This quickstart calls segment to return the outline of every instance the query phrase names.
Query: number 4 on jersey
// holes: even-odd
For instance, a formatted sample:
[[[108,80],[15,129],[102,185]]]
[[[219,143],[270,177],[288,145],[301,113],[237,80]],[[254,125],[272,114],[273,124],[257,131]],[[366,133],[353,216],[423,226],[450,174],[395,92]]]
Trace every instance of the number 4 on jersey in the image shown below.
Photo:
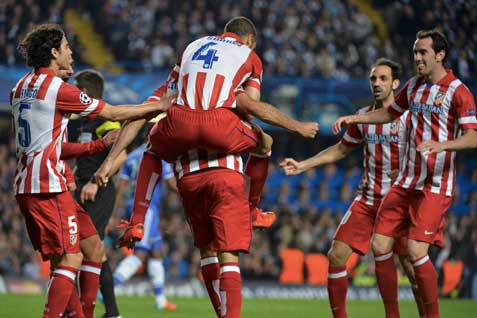
[[[213,65],[213,63],[219,60],[219,56],[216,56],[217,50],[213,49],[208,49],[212,46],[217,45],[217,43],[212,42],[208,42],[198,49],[193,55],[192,60],[195,61],[204,61],[203,66],[204,69],[211,69]]]

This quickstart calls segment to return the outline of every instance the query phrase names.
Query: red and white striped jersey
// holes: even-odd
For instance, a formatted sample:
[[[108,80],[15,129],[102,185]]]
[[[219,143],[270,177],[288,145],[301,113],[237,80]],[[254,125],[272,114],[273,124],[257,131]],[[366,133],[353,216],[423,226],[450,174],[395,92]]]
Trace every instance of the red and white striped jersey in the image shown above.
[[[236,107],[235,98],[239,90],[248,87],[261,88],[262,64],[257,54],[241,42],[239,37],[232,33],[226,33],[221,36],[207,36],[192,42],[186,49],[180,62],[176,64],[165,83],[157,88],[146,101],[152,101],[178,93],[177,104],[194,109],[206,110],[221,107],[227,107],[232,108]],[[174,164],[175,175],[179,179],[186,174],[209,168],[226,168],[243,173],[243,162],[240,155],[222,154],[199,149],[192,149],[176,160]]]
[[[243,174],[243,162],[241,156],[237,155],[211,152],[201,149],[190,149],[187,154],[183,155],[174,162],[174,172],[177,179],[181,178],[185,175],[202,170],[210,168],[224,168],[236,171]]]
[[[350,125],[340,142],[347,146],[354,147],[364,143],[364,160],[363,158],[364,171],[358,189],[355,201],[360,201],[368,205],[379,205],[381,201],[392,185],[390,177],[387,174],[393,170],[400,169],[401,163],[406,147],[405,139],[407,114],[404,114],[399,118],[390,123],[371,125],[364,124]],[[374,110],[374,106],[370,106],[359,109],[358,113],[361,114]]]
[[[105,104],[103,101],[92,99],[76,87],[63,82],[60,78],[55,76],[54,71],[48,68],[41,68],[25,75],[16,85],[12,91],[10,98],[15,127],[17,151],[17,168],[14,181],[15,194],[30,193],[53,193],[67,191],[64,175],[64,163],[60,158],[63,141],[66,141],[66,129],[71,112],[93,119],[101,111]]]
[[[255,52],[241,42],[238,36],[232,33],[226,33],[220,36],[207,36],[199,39],[188,45],[182,56],[178,73],[178,91],[177,104],[193,109],[206,110],[222,107],[236,108],[236,92],[240,87],[253,86],[260,90],[262,71],[262,62]]]
[[[453,195],[455,180],[455,151],[444,151],[437,154],[430,154],[417,151],[417,147],[424,141],[431,140],[442,142],[457,139],[465,130],[472,129],[477,130],[476,108],[473,95],[461,81],[455,77],[452,71],[448,70],[445,77],[435,84],[425,82],[424,78],[416,76],[409,80],[397,96],[388,111],[394,114],[401,114],[409,108],[409,123],[407,137],[407,150],[403,168],[397,180],[397,184],[405,188],[427,191],[448,196]]]

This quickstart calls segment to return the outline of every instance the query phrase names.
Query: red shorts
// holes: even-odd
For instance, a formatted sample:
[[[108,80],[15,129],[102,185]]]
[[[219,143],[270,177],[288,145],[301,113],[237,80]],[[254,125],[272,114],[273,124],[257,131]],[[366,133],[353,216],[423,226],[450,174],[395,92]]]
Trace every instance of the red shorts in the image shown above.
[[[194,238],[196,247],[201,248],[208,247],[213,251],[226,252],[236,251],[249,252],[252,235],[252,228],[251,213],[245,187],[245,178],[240,173],[226,169],[215,169],[186,175],[179,180],[177,186],[182,199],[188,222],[191,228]]]
[[[20,194],[16,195],[16,200],[25,219],[26,224],[30,239],[35,250],[40,252],[44,260],[48,259],[52,255],[58,254],[60,255],[80,252],[80,248],[79,241],[98,233],[97,232],[89,216],[73,198],[69,192],[63,192],[61,193],[31,194]]]
[[[376,219],[375,232],[384,235],[396,238],[405,237],[418,241],[421,241],[442,246],[443,232],[445,223],[444,218],[452,202],[452,198],[430,192],[403,188],[398,186],[393,186],[386,195],[379,209],[378,214]]]
[[[260,127],[253,124],[246,124],[231,110],[227,108],[219,108],[205,111],[199,110],[192,110],[183,106],[173,106],[168,109],[166,117],[155,124],[149,133],[149,137],[152,149],[156,153],[163,159],[168,162],[173,162],[181,155],[185,154],[189,149],[197,148],[219,153],[235,154],[246,153],[257,147],[262,138],[263,133]]]

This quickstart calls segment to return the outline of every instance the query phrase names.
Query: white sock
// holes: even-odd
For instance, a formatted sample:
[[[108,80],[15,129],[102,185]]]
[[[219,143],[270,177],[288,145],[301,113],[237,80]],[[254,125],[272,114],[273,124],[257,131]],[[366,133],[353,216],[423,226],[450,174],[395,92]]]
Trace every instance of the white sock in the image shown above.
[[[165,305],[167,301],[163,291],[165,279],[165,272],[163,264],[161,259],[155,258],[150,258],[147,265],[148,267],[148,273],[152,283],[157,305],[161,307]]]
[[[113,275],[114,277],[115,283],[120,284],[125,282],[128,280],[135,274],[142,264],[142,261],[136,255],[132,254],[122,260],[117,267]]]

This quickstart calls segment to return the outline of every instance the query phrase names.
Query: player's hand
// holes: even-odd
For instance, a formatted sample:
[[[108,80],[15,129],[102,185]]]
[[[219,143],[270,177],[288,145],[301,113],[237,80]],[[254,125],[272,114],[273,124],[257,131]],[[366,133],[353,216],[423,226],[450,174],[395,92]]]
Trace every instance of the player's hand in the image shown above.
[[[122,236],[118,240],[117,247],[126,247],[130,249],[134,248],[136,242],[142,240],[144,233],[144,227],[142,223],[137,223],[139,224],[131,225],[127,220],[121,220],[121,224],[116,227],[119,229],[126,229]]]
[[[71,183],[67,183],[67,189],[69,192],[73,192],[76,191],[77,187],[76,183],[74,182],[69,182]]]
[[[120,129],[116,129],[109,131],[102,139],[102,140],[106,146],[107,147],[111,146],[117,139],[119,135]]]
[[[429,140],[421,143],[417,148],[418,151],[421,152],[426,155],[441,152],[445,150],[444,145],[441,143],[433,140]]]
[[[391,179],[391,184],[395,184],[394,183],[397,178],[399,174],[399,170],[398,169],[394,169],[396,170],[393,170],[389,172],[387,172],[387,176]]]
[[[280,161],[280,166],[281,166],[286,175],[297,175],[305,171],[301,162],[298,162],[292,158],[285,158],[281,163]]]
[[[319,130],[319,124],[315,122],[300,122],[297,128],[297,133],[306,138],[315,138]]]
[[[84,185],[82,189],[81,188],[80,199],[81,203],[85,203],[85,201],[90,201],[94,202],[99,187],[97,186],[99,185],[89,182],[88,183]]]
[[[94,175],[95,181],[98,186],[106,186],[109,180],[109,175],[111,171],[113,163],[113,160],[107,159],[105,160],[104,160],[100,167],[96,172]]]
[[[348,126],[346,125],[352,124],[352,115],[348,116],[343,116],[338,118],[333,125],[333,132],[335,135],[339,133],[343,127]]]
[[[177,95],[171,95],[173,96],[168,96],[160,97],[162,98],[158,101],[149,102],[147,103],[156,107],[157,111],[156,115],[160,114],[159,113],[167,111],[174,103],[177,97]]]

